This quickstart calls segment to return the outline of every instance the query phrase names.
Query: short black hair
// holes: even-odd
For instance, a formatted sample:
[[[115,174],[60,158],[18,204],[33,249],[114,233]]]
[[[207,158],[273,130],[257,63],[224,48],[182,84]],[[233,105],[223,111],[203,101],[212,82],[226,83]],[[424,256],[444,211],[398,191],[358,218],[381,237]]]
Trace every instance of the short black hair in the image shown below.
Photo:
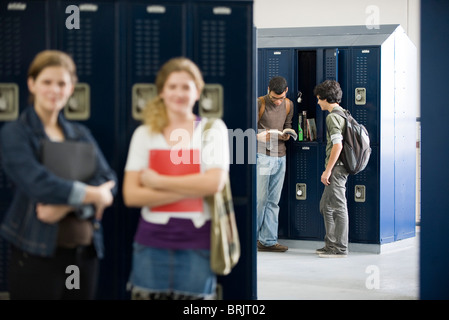
[[[323,100],[327,100],[328,103],[340,103],[342,98],[343,93],[339,83],[337,81],[333,80],[325,80],[325,81],[318,85],[314,88],[314,95],[319,97],[319,99]]]
[[[278,95],[282,94],[287,88],[287,82],[285,78],[281,76],[276,76],[272,78],[271,79],[269,83],[269,91],[272,91]]]

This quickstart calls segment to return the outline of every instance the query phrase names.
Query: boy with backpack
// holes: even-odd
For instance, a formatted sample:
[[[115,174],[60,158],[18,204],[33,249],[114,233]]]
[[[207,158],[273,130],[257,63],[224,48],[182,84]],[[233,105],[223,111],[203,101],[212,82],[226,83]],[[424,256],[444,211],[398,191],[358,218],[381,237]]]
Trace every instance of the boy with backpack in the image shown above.
[[[334,258],[347,257],[348,251],[348,215],[346,195],[346,183],[349,174],[340,158],[340,155],[343,149],[343,136],[346,129],[347,120],[337,113],[344,112],[344,109],[339,105],[342,97],[342,91],[339,83],[334,80],[327,80],[315,87],[314,94],[318,99],[318,103],[323,111],[330,111],[326,118],[327,140],[326,150],[325,169],[321,176],[321,181],[325,186],[320,202],[320,211],[323,216],[325,229],[324,247],[315,251],[320,257],[327,258]]]

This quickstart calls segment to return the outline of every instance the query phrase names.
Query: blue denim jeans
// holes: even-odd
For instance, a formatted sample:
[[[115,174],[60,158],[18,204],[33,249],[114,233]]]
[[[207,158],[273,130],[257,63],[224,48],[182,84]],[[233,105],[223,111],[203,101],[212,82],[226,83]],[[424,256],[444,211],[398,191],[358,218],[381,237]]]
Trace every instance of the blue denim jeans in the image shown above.
[[[133,247],[132,269],[128,285],[134,290],[151,293],[159,293],[184,295],[192,297],[200,297],[208,299],[215,294],[216,284],[216,276],[212,271],[210,267],[210,251],[203,249],[171,249],[147,247],[138,243],[134,242]]]
[[[280,199],[284,181],[286,168],[286,156],[280,157],[274,157],[259,153],[257,153],[257,225],[258,239],[264,246],[271,246],[277,243],[278,235],[278,222],[279,208],[278,204]]]

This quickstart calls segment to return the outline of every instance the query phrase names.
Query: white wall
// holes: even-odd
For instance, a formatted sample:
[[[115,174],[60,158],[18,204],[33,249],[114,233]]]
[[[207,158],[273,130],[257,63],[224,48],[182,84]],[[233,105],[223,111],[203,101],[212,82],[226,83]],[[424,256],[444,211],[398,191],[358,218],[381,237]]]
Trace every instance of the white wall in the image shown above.
[[[305,27],[316,26],[362,25],[369,24],[373,24],[376,18],[379,24],[400,24],[404,29],[417,48],[419,48],[420,10],[420,0],[414,0],[308,0],[254,0],[254,23],[257,28]]]

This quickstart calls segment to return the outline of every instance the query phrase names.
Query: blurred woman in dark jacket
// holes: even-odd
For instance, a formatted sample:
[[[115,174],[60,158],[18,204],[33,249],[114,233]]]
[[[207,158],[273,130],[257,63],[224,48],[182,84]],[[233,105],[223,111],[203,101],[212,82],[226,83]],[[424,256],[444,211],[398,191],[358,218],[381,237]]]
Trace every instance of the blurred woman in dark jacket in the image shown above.
[[[80,124],[66,120],[61,112],[73,92],[77,80],[75,64],[68,54],[53,50],[47,50],[38,54],[30,65],[28,76],[28,86],[33,104],[25,109],[16,121],[5,124],[1,130],[0,143],[3,169],[15,188],[14,196],[0,228],[0,235],[11,244],[11,255],[8,281],[10,299],[91,299],[95,297],[99,260],[103,255],[103,241],[100,221],[104,210],[112,204],[116,188],[117,177],[106,161],[94,138],[86,127]],[[87,182],[65,179],[55,174],[41,162],[42,143],[49,140],[56,142],[70,141],[87,143],[93,146],[95,157],[95,171]],[[71,274],[73,278],[65,282]],[[71,283],[72,288],[68,288],[67,283]]]

